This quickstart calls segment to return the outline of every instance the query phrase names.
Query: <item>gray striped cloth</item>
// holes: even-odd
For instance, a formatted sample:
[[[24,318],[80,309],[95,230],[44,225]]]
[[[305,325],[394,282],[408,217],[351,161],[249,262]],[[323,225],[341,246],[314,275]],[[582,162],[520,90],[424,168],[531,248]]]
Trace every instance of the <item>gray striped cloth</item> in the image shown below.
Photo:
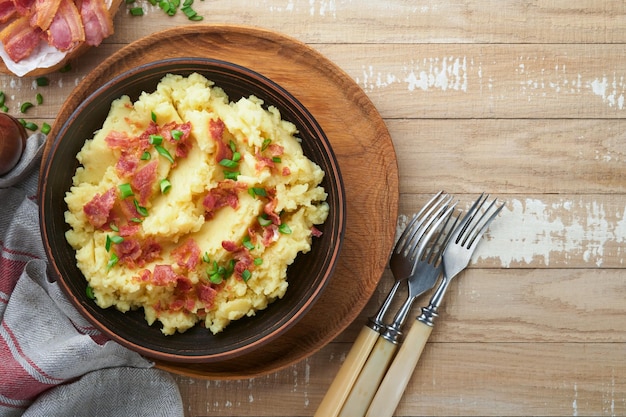
[[[3,204],[0,219],[0,416],[129,416],[172,417],[183,416],[182,401],[176,383],[168,373],[154,368],[152,362],[106,338],[94,328],[73,308],[56,283],[49,280],[46,273],[47,264],[38,224],[38,208],[36,198],[38,168],[45,135],[35,134],[29,138],[26,151],[17,167],[0,178],[0,200]]]

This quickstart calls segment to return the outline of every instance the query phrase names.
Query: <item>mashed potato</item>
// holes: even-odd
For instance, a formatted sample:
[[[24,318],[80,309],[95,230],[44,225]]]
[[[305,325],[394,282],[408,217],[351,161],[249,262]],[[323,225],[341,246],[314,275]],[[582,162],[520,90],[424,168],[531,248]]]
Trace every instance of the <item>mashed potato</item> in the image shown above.
[[[69,208],[64,217],[71,228],[65,236],[76,252],[77,263],[88,282],[88,292],[102,309],[114,306],[122,312],[143,307],[147,323],[161,322],[164,335],[183,332],[200,322],[214,334],[222,331],[231,321],[253,315],[284,295],[287,289],[287,268],[298,255],[310,251],[312,238],[320,233],[315,226],[324,222],[328,214],[327,194],[320,184],[325,173],[304,155],[294,125],[282,119],[277,108],[263,109],[261,100],[253,96],[231,103],[224,91],[202,76],[194,73],[187,77],[168,75],[161,80],[155,92],[142,94],[134,104],[126,95],[114,101],[104,125],[76,156],[80,164],[65,200]]]

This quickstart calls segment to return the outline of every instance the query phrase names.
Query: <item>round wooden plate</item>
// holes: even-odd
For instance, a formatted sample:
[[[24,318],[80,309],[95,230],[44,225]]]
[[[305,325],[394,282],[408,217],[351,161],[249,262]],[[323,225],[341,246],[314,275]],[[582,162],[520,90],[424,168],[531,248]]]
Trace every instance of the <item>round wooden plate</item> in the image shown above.
[[[105,81],[135,66],[167,57],[197,56],[229,61],[249,68],[266,76],[286,89],[308,108],[327,135],[337,156],[345,185],[347,207],[345,240],[334,275],[321,297],[303,319],[275,342],[248,355],[225,361],[203,365],[157,362],[157,367],[176,373],[199,378],[218,379],[235,379],[255,377],[279,370],[300,361],[316,352],[342,332],[359,314],[375,290],[386,265],[395,237],[399,194],[397,161],[391,138],[382,118],[361,88],[343,71],[319,53],[301,42],[277,33],[257,28],[227,25],[191,25],[162,31],[132,43],[111,56],[89,74],[71,94],[61,109],[48,137],[48,146],[52,143],[62,123],[82,101]]]

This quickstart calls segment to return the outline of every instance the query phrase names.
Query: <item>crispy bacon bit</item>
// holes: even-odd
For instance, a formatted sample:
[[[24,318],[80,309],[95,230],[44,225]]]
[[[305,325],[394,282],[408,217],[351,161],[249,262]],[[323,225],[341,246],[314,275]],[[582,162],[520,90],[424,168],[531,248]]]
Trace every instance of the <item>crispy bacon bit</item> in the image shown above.
[[[119,227],[119,235],[122,237],[126,237],[131,236],[135,234],[141,230],[141,226],[139,224],[133,223],[131,224],[127,224],[120,226]]]
[[[263,228],[262,243],[266,247],[277,241],[280,235],[277,224],[272,224],[268,226]]]
[[[124,264],[131,268],[142,267],[148,263],[160,257],[161,247],[154,239],[148,239],[142,243],[140,240],[127,237],[121,242],[114,247],[115,252],[119,259],[120,264]]]
[[[157,176],[158,161],[152,161],[147,164],[138,171],[135,174],[131,180],[131,184],[134,189],[138,191],[139,197],[139,202],[142,204],[146,204],[151,194],[152,194],[153,186],[156,182]]]
[[[195,240],[190,238],[185,241],[182,245],[174,249],[171,253],[178,265],[185,269],[189,271],[195,269],[200,261],[200,249],[197,244]]]
[[[241,279],[244,270],[251,270],[254,265],[254,259],[247,248],[238,245],[234,242],[230,241],[222,241],[222,247],[227,251],[233,254],[233,258],[234,258],[236,262],[234,268],[234,275]]]
[[[12,22],[0,32],[0,40],[3,44],[6,52],[13,61],[18,62],[29,56],[39,44],[40,40],[41,30],[31,27],[27,17],[20,17]]]
[[[272,143],[268,146],[268,149],[270,153],[273,157],[277,157],[283,155],[284,153],[284,147],[278,144]]]
[[[205,305],[205,309],[208,310],[213,307],[214,301],[217,295],[217,290],[211,286],[206,284],[201,283],[196,286],[196,293],[199,300]]]
[[[321,237],[323,233],[318,229],[314,226],[312,226],[311,229],[311,233],[313,237]]]
[[[205,216],[208,218],[212,218],[217,210],[225,206],[229,206],[236,210],[239,205],[239,200],[238,193],[247,189],[246,184],[241,183],[231,180],[225,180],[218,183],[216,187],[210,190],[203,200],[203,205],[206,211]]]
[[[104,139],[108,146],[112,149],[131,149],[135,147],[133,142],[126,132],[110,131]]]
[[[257,152],[256,157],[257,162],[256,160],[255,168],[259,171],[263,170],[264,168],[268,168],[272,169],[274,168],[276,164],[275,163],[271,158],[264,156]]]
[[[80,43],[85,41],[85,33],[80,14],[75,4],[70,0],[61,0],[59,7],[48,29],[44,33],[48,43],[61,51],[69,51]]]
[[[269,197],[269,201],[265,204],[263,208],[264,212],[272,222],[273,224],[280,225],[281,221],[279,215],[275,212],[276,206],[277,208],[278,200],[274,197]],[[269,196],[273,193],[268,193]]]
[[[117,198],[117,193],[116,188],[112,188],[107,191],[103,195],[97,194],[82,208],[90,224],[97,228],[104,226],[106,224]]]
[[[176,282],[176,291],[180,293],[184,293],[188,292],[193,289],[193,285],[191,281],[187,278],[183,276],[178,276]]]
[[[233,157],[233,153],[229,146],[224,142],[224,137],[225,123],[220,119],[215,120],[211,120],[209,124],[209,129],[212,138],[215,142],[217,147],[215,154],[215,161],[218,163],[224,159],[230,159]]]
[[[29,14],[31,9],[34,4],[35,0],[13,0],[14,3],[17,10],[20,15],[25,15]]]
[[[282,175],[284,176],[288,176],[292,173],[291,172],[290,168],[285,166],[286,167],[283,167],[282,171]]]
[[[177,275],[173,269],[171,265],[156,265],[152,274],[151,281],[154,285],[161,286],[166,286],[177,281]]]
[[[112,17],[105,5],[104,1],[100,0],[82,0],[77,2],[77,4],[85,30],[85,41],[88,45],[97,46],[101,43],[103,39],[113,34],[114,30]]]

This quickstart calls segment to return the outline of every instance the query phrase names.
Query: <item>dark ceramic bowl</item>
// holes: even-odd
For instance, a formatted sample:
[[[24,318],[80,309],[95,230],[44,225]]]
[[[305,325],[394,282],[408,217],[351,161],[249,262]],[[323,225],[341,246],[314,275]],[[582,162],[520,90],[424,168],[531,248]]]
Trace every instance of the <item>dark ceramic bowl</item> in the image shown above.
[[[246,354],[274,340],[298,322],[306,313],[320,295],[331,277],[336,264],[345,228],[345,196],[339,168],[328,140],[315,119],[300,102],[277,84],[252,70],[227,62],[198,58],[183,58],[158,61],[135,68],[107,82],[84,101],[62,125],[57,136],[48,139],[51,143],[47,157],[42,163],[39,188],[40,222],[44,244],[51,266],[51,271],[75,307],[96,327],[112,339],[146,356],[160,360],[178,362],[215,362]],[[114,308],[102,309],[86,296],[86,280],[76,265],[75,252],[66,241],[64,235],[68,228],[63,216],[67,208],[64,198],[71,185],[73,176],[78,165],[76,158],[86,139],[92,138],[94,132],[100,128],[108,114],[112,100],[125,94],[135,101],[142,91],[153,92],[161,78],[168,73],[187,75],[193,72],[200,73],[223,89],[233,101],[253,94],[262,99],[267,106],[272,105],[279,109],[283,118],[295,124],[300,132],[304,153],[321,167],[326,174],[322,185],[328,193],[329,217],[319,228],[323,233],[321,237],[315,238],[310,253],[299,255],[288,270],[289,287],[283,299],[277,301],[255,315],[232,322],[222,333],[215,335],[198,325],[184,333],[164,337],[158,325],[148,326],[143,317],[143,309],[123,314]]]

